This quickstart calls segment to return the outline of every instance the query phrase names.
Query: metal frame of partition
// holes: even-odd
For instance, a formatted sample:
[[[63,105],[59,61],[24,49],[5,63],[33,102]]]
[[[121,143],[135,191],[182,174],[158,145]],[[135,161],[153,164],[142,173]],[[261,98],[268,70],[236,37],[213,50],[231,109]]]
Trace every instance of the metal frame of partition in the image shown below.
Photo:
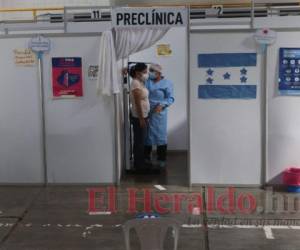
[[[188,170],[188,182],[190,188],[191,186],[191,158],[190,151],[191,153],[190,144],[190,139],[191,135],[190,126],[191,121],[190,116],[191,118],[190,111],[191,110],[190,103],[190,58],[190,7],[188,7],[188,12],[187,19],[188,17],[187,36],[187,49],[186,47],[187,53],[187,61],[186,65],[187,75],[187,118],[187,125],[188,130],[187,132],[188,152],[187,166]]]

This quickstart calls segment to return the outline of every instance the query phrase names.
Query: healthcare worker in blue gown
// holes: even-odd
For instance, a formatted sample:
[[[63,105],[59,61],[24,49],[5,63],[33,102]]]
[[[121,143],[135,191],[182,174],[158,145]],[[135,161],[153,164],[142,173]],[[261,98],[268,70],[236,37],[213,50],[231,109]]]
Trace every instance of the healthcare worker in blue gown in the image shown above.
[[[145,84],[145,85],[149,92],[150,110],[149,117],[149,121],[147,134],[145,142],[145,159],[147,163],[152,163],[152,158],[151,158],[153,146],[157,145],[157,162],[159,167],[163,168],[166,166],[167,152],[167,129],[168,109],[174,102],[173,90],[173,86],[172,82],[164,78],[162,74],[162,67],[157,64],[151,64],[149,68],[149,77]]]

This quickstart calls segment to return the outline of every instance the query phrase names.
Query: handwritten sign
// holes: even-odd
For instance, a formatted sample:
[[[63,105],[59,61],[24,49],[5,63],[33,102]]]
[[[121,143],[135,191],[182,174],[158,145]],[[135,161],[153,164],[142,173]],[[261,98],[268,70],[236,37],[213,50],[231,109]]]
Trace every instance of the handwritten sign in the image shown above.
[[[36,57],[34,53],[31,49],[14,49],[13,52],[14,52],[14,56],[15,64],[18,66],[34,66],[36,63]]]

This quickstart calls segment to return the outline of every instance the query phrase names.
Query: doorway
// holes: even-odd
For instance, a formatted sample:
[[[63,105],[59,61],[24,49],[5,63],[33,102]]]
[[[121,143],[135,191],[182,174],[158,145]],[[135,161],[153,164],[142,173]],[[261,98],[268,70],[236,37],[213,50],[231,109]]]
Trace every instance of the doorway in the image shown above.
[[[173,83],[175,101],[168,109],[168,124],[167,128],[168,138],[167,165],[166,170],[159,173],[141,174],[138,175],[129,173],[132,166],[132,142],[133,136],[132,127],[130,124],[130,100],[129,96],[130,90],[130,79],[127,80],[127,84],[124,87],[124,93],[123,97],[124,107],[124,121],[125,142],[124,153],[125,163],[123,167],[121,184],[131,183],[129,184],[137,183],[186,186],[189,184],[188,151],[188,76],[187,30],[186,27],[175,28],[171,28],[163,38],[150,48],[132,55],[128,60],[128,66],[137,62],[143,62],[147,64],[156,63],[162,66],[163,76]],[[156,151],[153,147],[154,154],[152,159],[156,160]],[[165,54],[161,53],[162,50]]]

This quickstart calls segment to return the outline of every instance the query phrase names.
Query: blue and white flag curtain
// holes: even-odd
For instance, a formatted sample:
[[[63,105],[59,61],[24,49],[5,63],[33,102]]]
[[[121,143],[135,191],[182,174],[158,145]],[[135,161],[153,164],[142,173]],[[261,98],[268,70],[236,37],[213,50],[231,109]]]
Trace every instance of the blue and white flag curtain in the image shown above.
[[[199,67],[200,84],[198,88],[198,97],[202,99],[255,99],[257,94],[257,85],[258,81],[257,66],[257,53],[220,53],[216,54],[198,54],[198,69]]]

